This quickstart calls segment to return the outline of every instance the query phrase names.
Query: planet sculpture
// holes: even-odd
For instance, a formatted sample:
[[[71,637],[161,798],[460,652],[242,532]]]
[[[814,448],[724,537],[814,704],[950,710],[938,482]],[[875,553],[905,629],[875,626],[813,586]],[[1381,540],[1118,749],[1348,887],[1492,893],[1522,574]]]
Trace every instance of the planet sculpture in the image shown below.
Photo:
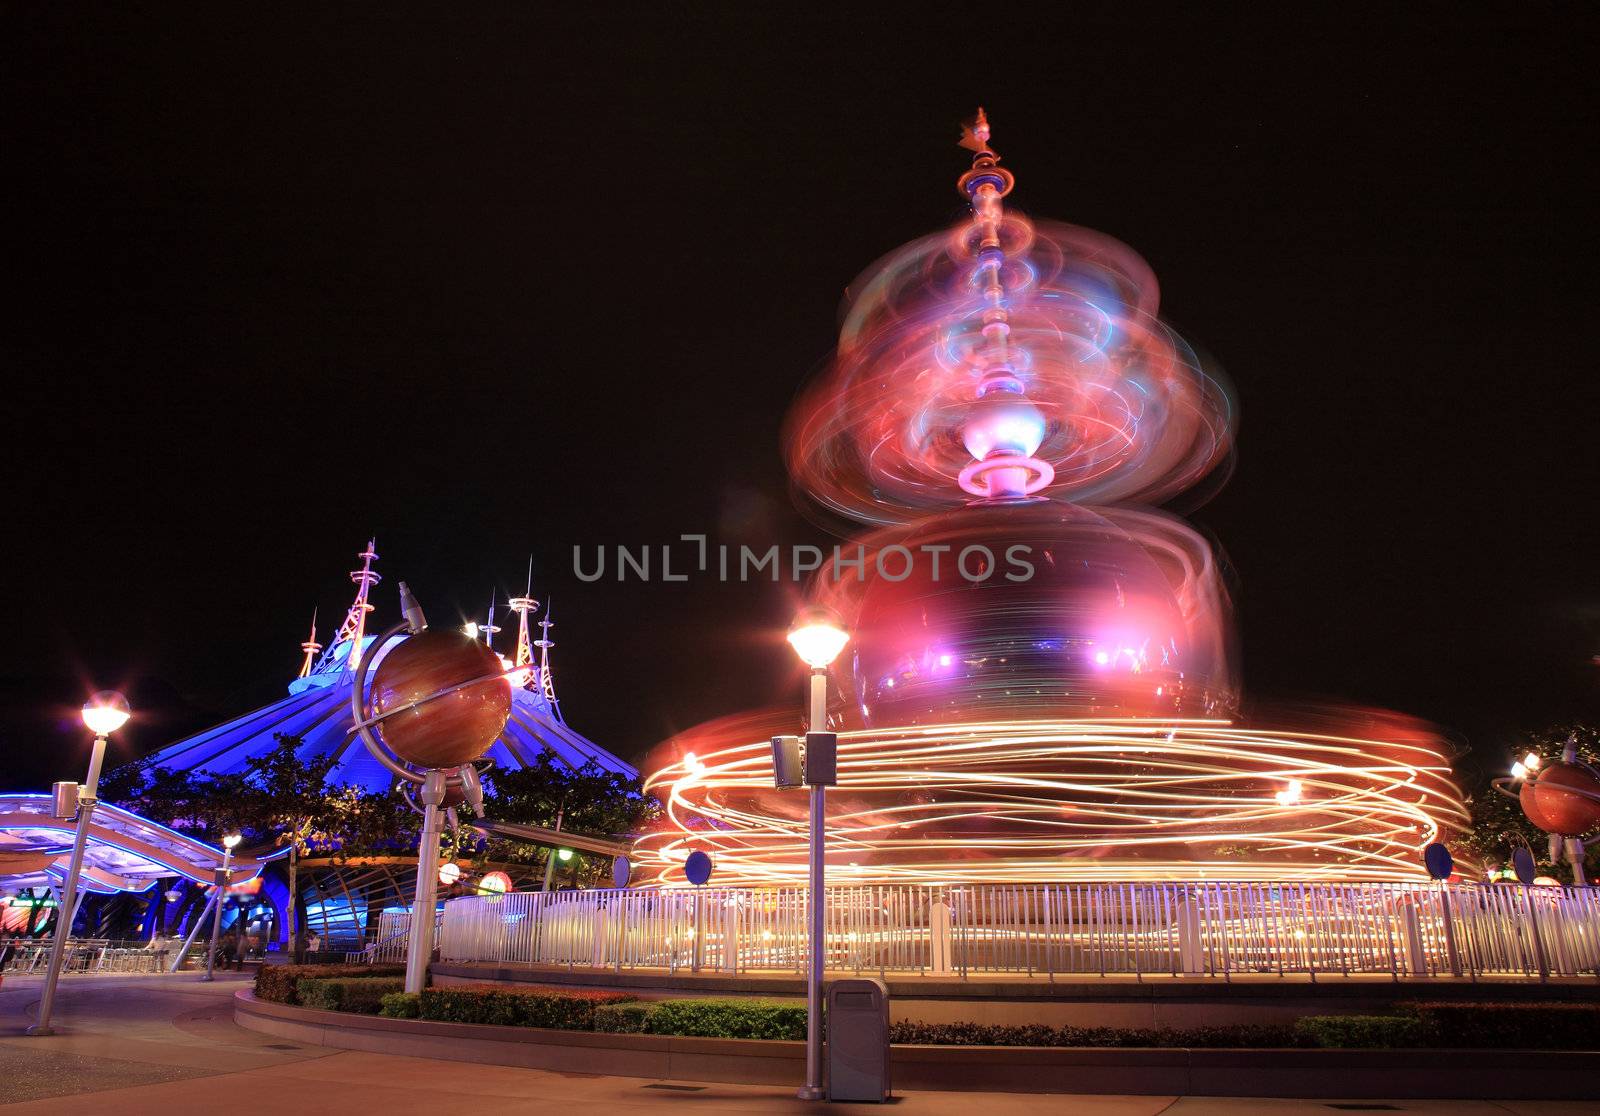
[[[371,709],[385,743],[399,758],[420,768],[455,768],[479,758],[503,731],[511,709],[511,696],[499,658],[484,644],[455,629],[430,628],[405,638],[379,661],[371,688]]]
[[[1577,762],[1558,761],[1549,764],[1530,776],[1523,784],[1518,796],[1527,818],[1545,832],[1563,837],[1578,837],[1600,828],[1600,779],[1593,770]]]

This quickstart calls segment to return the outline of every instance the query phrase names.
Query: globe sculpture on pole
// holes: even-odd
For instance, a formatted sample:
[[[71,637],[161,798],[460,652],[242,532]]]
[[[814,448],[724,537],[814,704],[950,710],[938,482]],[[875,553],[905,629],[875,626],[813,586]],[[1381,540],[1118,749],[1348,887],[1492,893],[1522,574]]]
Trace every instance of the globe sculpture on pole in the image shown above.
[[[428,629],[409,637],[384,656],[373,675],[370,700],[374,718],[382,720],[382,735],[391,750],[403,760],[420,768],[454,769],[478,759],[503,730],[512,701],[499,659],[487,645],[454,628]]]
[[[1518,800],[1528,820],[1548,834],[1550,860],[1557,863],[1565,856],[1572,869],[1575,883],[1582,887],[1586,883],[1584,861],[1588,845],[1600,839],[1600,772],[1578,758],[1576,737],[1571,737],[1565,744],[1560,760],[1546,763],[1537,753],[1530,752],[1513,766],[1511,775],[1493,781],[1497,790]]]
[[[456,629],[429,629],[423,611],[404,581],[399,584],[404,621],[378,637],[358,664],[350,701],[357,732],[367,749],[407,786],[420,787],[424,821],[418,852],[416,888],[407,953],[406,991],[421,992],[432,950],[442,812],[464,802],[482,817],[482,786],[475,764],[504,730],[512,704],[507,670],[487,646]]]

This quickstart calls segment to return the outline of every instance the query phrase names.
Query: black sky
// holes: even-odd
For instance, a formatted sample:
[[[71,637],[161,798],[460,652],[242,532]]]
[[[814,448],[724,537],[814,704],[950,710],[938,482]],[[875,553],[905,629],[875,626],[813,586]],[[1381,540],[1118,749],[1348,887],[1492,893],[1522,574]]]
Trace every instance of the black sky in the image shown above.
[[[557,681],[573,725],[625,757],[698,720],[775,700],[797,681],[781,632],[794,591],[765,585],[583,585],[571,573],[573,544],[667,542],[683,531],[826,542],[790,508],[777,433],[794,391],[832,346],[842,288],[880,254],[959,215],[957,122],[984,103],[1024,210],[1109,231],[1145,254],[1162,280],[1165,313],[1229,373],[1243,407],[1236,476],[1193,520],[1223,543],[1235,571],[1246,685],[1253,696],[1326,695],[1397,708],[1446,724],[1496,766],[1518,731],[1596,711],[1600,633],[1593,336],[1593,27],[1530,5],[1487,16],[1436,5],[1272,24],[1241,14],[1031,17],[995,6],[987,35],[976,10],[853,8],[847,20],[689,7],[560,19],[534,7],[282,8],[157,5],[56,9],[16,4],[4,13],[6,313],[3,512],[6,597],[0,787],[79,775],[83,744],[69,714],[87,684],[128,686],[145,715],[123,749],[140,750],[282,694],[314,605],[327,632],[348,603],[351,560],[370,533],[382,555],[379,621],[395,618],[394,580],[407,578],[436,615],[464,614],[519,586],[531,553],[537,596],[554,595]]]

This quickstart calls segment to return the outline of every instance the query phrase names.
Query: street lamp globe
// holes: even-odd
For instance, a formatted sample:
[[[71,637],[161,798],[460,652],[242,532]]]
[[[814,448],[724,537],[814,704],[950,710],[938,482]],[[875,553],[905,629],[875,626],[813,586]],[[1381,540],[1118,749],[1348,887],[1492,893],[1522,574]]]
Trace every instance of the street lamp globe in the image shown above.
[[[94,693],[81,709],[81,716],[86,726],[98,737],[105,737],[121,728],[132,715],[127,699],[117,691],[107,690]]]
[[[222,840],[223,847],[230,851],[237,847],[242,839],[242,835],[236,833],[224,836]]]
[[[787,635],[788,641],[802,660],[814,669],[820,670],[828,666],[838,655],[850,638],[837,617],[831,610],[820,606],[806,606],[796,616]]]

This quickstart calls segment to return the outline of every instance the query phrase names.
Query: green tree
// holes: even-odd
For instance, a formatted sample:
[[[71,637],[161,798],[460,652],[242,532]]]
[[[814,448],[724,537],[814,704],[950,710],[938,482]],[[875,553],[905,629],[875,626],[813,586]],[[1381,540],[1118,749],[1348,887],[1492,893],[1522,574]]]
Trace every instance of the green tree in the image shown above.
[[[328,843],[327,828],[337,821],[336,793],[331,793],[327,779],[338,758],[335,752],[320,753],[303,758],[301,753],[304,743],[300,737],[287,734],[274,734],[275,747],[247,761],[243,781],[247,788],[242,806],[257,828],[272,832],[274,844],[289,846],[287,931],[297,961],[302,960],[298,923],[298,864],[300,856],[316,844]]]
[[[485,814],[493,820],[554,827],[559,816],[563,830],[595,836],[627,837],[638,833],[661,812],[660,802],[644,793],[641,780],[612,773],[592,762],[574,770],[549,753],[543,752],[524,768],[492,770],[486,778]],[[551,851],[521,842],[497,839],[487,842],[481,849],[480,858],[518,863],[547,863]],[[580,858],[573,864],[573,872],[588,880],[603,874],[605,868],[598,860]]]

